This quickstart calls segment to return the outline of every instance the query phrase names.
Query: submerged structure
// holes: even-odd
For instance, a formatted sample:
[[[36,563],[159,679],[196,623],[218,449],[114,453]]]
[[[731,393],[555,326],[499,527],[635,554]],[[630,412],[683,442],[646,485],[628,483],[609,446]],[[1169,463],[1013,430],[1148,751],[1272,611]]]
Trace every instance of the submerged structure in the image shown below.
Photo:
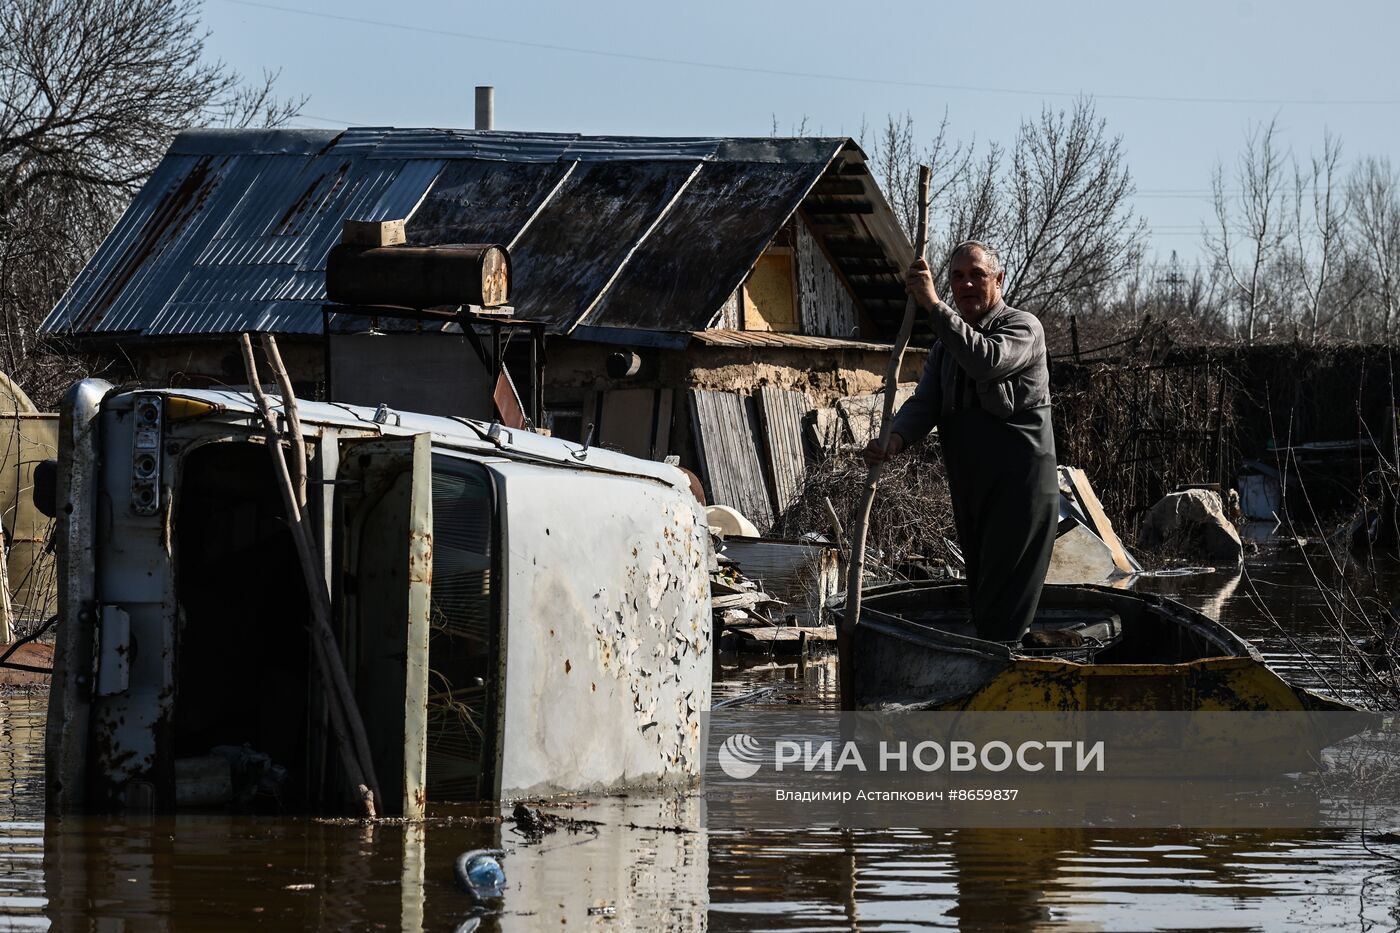
[[[420,817],[428,801],[483,799],[688,782],[701,768],[700,713],[709,707],[711,659],[708,530],[684,473],[670,466],[483,422],[299,401],[315,532],[333,609],[333,627],[389,813]],[[311,657],[307,593],[253,400],[246,392],[197,390],[119,392],[97,379],[71,388],[62,412],[58,491],[59,631],[46,744],[49,808],[53,812],[210,806],[267,795],[286,810],[338,810],[347,802]]]

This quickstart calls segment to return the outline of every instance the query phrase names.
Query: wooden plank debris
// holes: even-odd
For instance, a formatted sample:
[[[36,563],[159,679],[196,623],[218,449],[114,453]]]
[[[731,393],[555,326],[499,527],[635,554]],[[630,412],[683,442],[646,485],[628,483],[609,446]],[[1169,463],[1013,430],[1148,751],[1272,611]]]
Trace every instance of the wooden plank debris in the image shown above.
[[[752,609],[763,607],[781,608],[784,604],[781,600],[772,599],[768,594],[757,591],[745,591],[736,593],[712,595],[712,610],[739,609]]]
[[[347,219],[343,221],[341,242],[357,246],[374,248],[401,245],[406,244],[405,220],[364,221],[360,220]]]
[[[1070,467],[1060,467],[1071,483],[1075,497],[1092,523],[1092,529],[1108,546],[1113,556],[1113,563],[1118,570],[1124,573],[1137,573],[1140,569],[1127,553],[1082,469]]]
[[[797,654],[811,648],[833,645],[836,639],[835,625],[812,627],[786,626],[737,626],[726,629],[727,649],[742,653]]]
[[[821,458],[829,457],[837,451],[840,442],[842,429],[840,416],[836,408],[817,408],[807,414],[803,422],[806,442],[814,454]]]
[[[826,606],[839,594],[840,582],[837,550],[821,544],[773,539],[729,537],[724,541],[724,554],[737,562],[739,569],[747,579],[754,581],[769,596],[785,603],[787,607],[776,614],[779,618],[794,617],[798,625],[823,625],[826,620]]]
[[[802,418],[811,406],[805,393],[762,386],[756,392],[763,444],[770,472],[771,484],[776,511],[780,514],[796,499],[806,475],[806,461],[801,432]]]
[[[759,457],[756,406],[753,399],[731,393],[691,389],[689,394],[692,424],[703,479],[711,503],[729,506],[739,511],[763,533],[774,524],[774,512]]]

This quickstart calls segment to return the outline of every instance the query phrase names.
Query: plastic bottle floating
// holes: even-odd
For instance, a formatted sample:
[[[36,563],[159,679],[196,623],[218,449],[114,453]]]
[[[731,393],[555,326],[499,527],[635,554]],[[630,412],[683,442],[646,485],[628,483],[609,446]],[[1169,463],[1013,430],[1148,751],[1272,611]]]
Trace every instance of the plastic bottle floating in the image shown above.
[[[496,900],[502,898],[505,892],[506,876],[498,859],[504,856],[504,849],[478,849],[468,851],[458,856],[455,863],[455,876],[460,887],[479,901]]]

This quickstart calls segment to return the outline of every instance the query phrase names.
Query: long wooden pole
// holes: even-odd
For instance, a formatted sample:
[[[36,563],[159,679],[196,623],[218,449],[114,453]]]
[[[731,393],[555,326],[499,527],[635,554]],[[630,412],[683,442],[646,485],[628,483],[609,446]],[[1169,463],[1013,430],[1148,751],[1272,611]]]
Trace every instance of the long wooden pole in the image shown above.
[[[366,815],[373,819],[382,809],[382,802],[364,728],[329,622],[329,597],[322,572],[317,565],[297,487],[287,464],[271,403],[262,389],[249,336],[242,334],[241,347],[250,387],[263,419],[272,462],[308,592],[312,618],[312,642],[334,734],[347,778],[358,794]],[[296,421],[295,401],[279,355],[271,355],[278,380],[284,392],[284,407],[289,429]],[[301,458],[294,458],[305,481],[304,452]],[[293,447],[304,443],[299,436],[293,436]]]
[[[315,632],[313,640],[323,661],[322,668],[329,672],[343,709],[334,709],[333,722],[338,712],[342,735],[348,732],[362,775],[356,789],[370,817],[383,812],[383,804],[366,732],[343,666],[343,660],[331,626],[331,601],[324,577],[316,563],[317,548],[307,515],[308,465],[295,393],[274,336],[265,333],[260,336],[264,352],[283,397],[283,409],[292,460],[290,467],[291,486],[298,510],[294,531],[301,540],[299,551],[304,557],[308,585],[313,593]]]
[[[307,504],[307,461],[305,445],[302,435],[296,398],[287,369],[283,363],[275,336],[265,333],[260,335],[265,356],[268,361],[283,397],[283,409],[287,423],[286,427],[292,455],[291,478],[296,499],[304,517]]]
[[[869,467],[862,498],[851,527],[847,585],[844,610],[837,636],[840,703],[842,709],[851,710],[855,705],[855,675],[853,657],[854,630],[860,616],[862,586],[868,526],[882,464],[877,463]],[[895,397],[902,358],[910,338],[917,309],[916,300],[912,296],[907,299],[902,323],[888,363],[884,388],[883,413],[879,437],[880,447],[887,445],[891,432]],[[916,258],[923,258],[927,248],[931,171],[928,166],[919,166],[919,213],[915,247]]]

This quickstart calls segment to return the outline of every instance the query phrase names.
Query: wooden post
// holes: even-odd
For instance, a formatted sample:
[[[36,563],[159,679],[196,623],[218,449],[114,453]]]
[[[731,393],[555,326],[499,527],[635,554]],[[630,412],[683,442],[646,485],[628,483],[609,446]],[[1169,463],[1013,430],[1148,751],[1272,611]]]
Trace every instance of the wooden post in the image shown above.
[[[1070,314],[1070,333],[1073,359],[1076,364],[1081,363],[1081,359],[1079,339],[1077,329],[1077,323],[1075,315]]]
[[[877,463],[869,468],[863,494],[851,530],[851,543],[845,604],[840,627],[837,632],[839,688],[841,708],[847,710],[854,709],[855,699],[853,657],[853,638],[861,607],[861,593],[869,519],[876,492],[881,465]],[[910,338],[917,308],[916,300],[911,295],[907,300],[902,323],[888,363],[884,391],[884,400],[879,442],[882,447],[888,442],[892,427],[894,402],[902,358]],[[920,211],[915,246],[915,257],[923,258],[927,243],[931,169],[920,165],[919,184]]]
[[[14,620],[14,615],[10,591],[10,586],[7,559],[4,551],[3,542],[0,542],[0,644],[8,644],[15,639]]]
[[[824,503],[831,522],[831,526],[835,542],[839,550],[846,551],[847,546],[842,525],[830,497],[824,497]]]
[[[288,438],[292,453],[291,478],[297,504],[301,514],[299,520],[304,519],[307,502],[307,461],[304,441],[302,435],[297,403],[287,370],[284,366],[274,335],[260,334],[264,352],[283,395],[283,406]]]

